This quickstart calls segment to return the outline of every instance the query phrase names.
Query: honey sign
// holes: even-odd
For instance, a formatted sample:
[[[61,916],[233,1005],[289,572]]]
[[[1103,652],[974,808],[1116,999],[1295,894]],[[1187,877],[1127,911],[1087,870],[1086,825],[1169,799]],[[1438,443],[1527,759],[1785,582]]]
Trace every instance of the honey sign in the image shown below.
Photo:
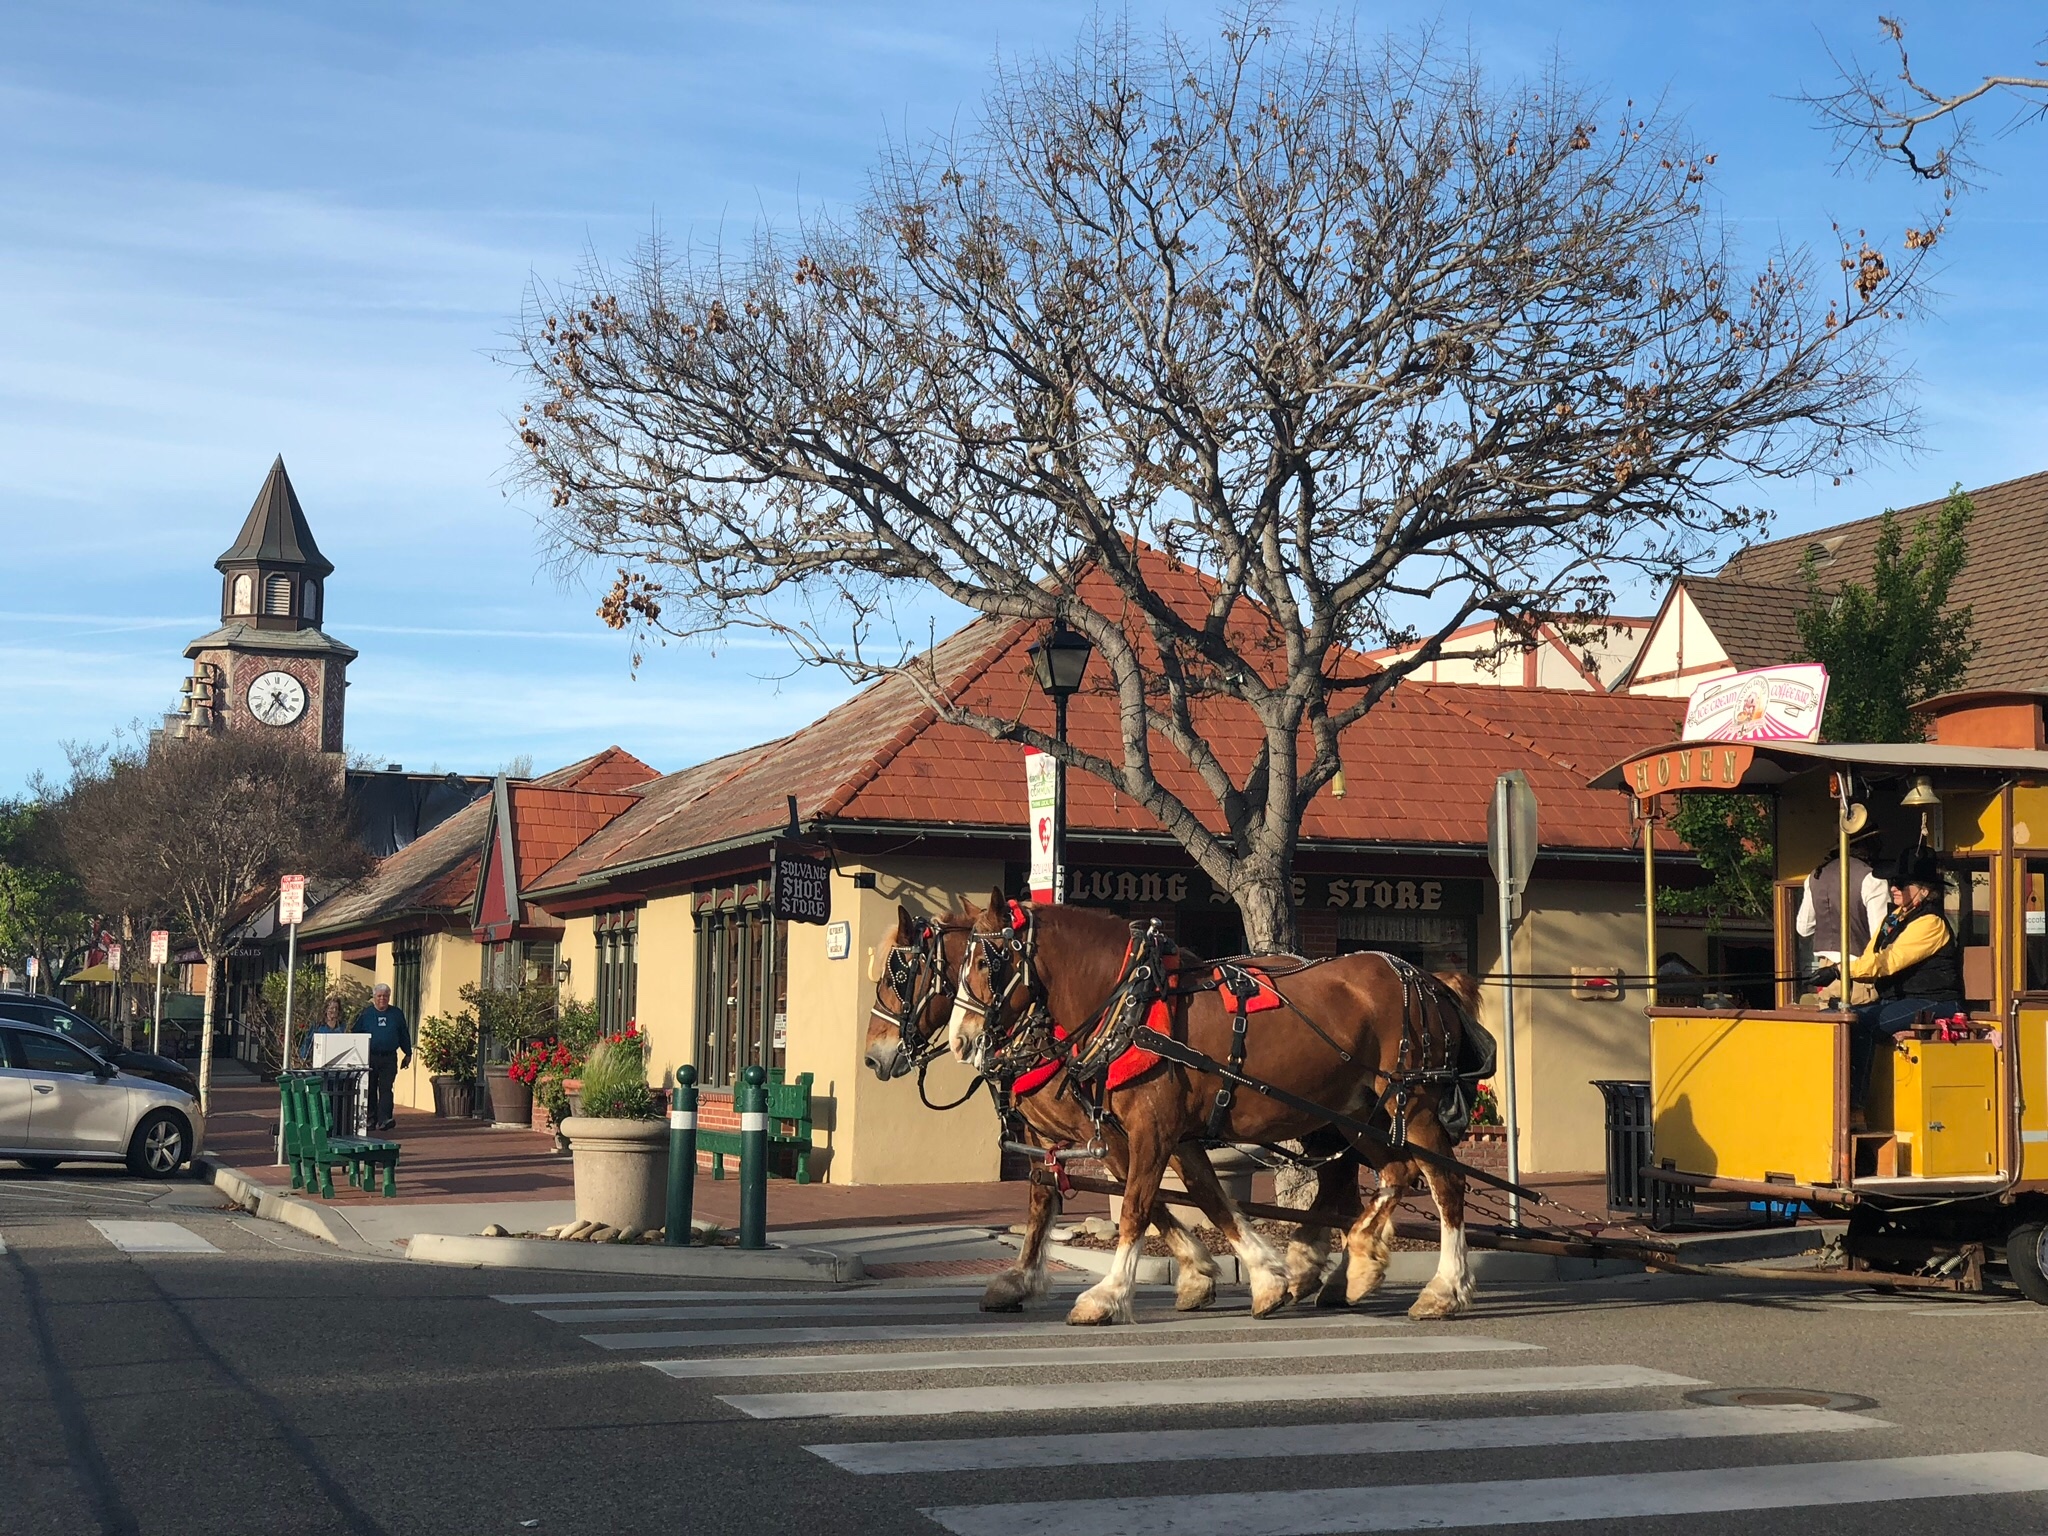
[[[1638,798],[1687,789],[1732,789],[1738,787],[1754,756],[1754,748],[1747,744],[1716,743],[1691,745],[1658,752],[1628,763],[1623,770],[1627,784]]]

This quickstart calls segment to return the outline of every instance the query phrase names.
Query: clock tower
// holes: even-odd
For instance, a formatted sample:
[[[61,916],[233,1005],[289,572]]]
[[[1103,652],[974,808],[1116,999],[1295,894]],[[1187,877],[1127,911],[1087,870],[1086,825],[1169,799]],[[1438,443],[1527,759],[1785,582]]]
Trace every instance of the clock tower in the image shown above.
[[[273,464],[235,542],[214,562],[221,575],[221,627],[185,647],[192,664],[181,714],[171,717],[180,735],[238,730],[288,732],[314,751],[339,754],[343,749],[345,669],[358,653],[321,630],[327,579],[334,568],[319,550],[280,456]]]

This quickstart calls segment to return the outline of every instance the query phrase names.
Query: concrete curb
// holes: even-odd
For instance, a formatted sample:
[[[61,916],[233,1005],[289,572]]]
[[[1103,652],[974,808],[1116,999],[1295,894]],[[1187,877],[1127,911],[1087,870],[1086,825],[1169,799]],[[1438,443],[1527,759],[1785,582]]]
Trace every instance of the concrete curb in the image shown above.
[[[202,1158],[194,1161],[195,1170],[210,1178],[214,1186],[240,1207],[261,1219],[278,1223],[352,1252],[378,1252],[336,1213],[257,1182],[239,1171]]]
[[[411,1261],[474,1267],[682,1277],[781,1280],[841,1283],[865,1279],[865,1269],[860,1256],[813,1248],[746,1250],[734,1248],[580,1243],[543,1239],[491,1238],[422,1233],[413,1238],[407,1251]]]

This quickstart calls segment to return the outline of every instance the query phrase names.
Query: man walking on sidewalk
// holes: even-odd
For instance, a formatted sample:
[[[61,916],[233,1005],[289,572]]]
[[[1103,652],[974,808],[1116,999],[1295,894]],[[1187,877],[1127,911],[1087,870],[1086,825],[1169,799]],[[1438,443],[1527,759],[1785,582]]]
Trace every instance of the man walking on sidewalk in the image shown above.
[[[373,989],[371,1003],[364,1008],[353,1025],[354,1031],[368,1035],[369,1081],[369,1115],[372,1130],[386,1130],[395,1127],[393,1087],[402,1052],[405,1066],[410,1066],[412,1044],[405,1012],[392,1003],[389,985],[379,982]]]

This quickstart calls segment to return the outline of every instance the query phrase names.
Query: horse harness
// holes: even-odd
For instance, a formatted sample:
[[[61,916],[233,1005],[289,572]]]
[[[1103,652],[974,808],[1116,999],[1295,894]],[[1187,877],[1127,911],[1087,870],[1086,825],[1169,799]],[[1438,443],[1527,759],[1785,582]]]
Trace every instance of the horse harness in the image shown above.
[[[984,1083],[978,1075],[960,1097],[948,1104],[936,1104],[930,1099],[926,1083],[929,1067],[944,1046],[941,1034],[925,1035],[920,1021],[933,1001],[951,990],[947,985],[943,951],[945,924],[926,918],[919,924],[911,943],[891,946],[885,961],[884,975],[897,999],[896,1011],[885,1010],[878,999],[871,1007],[870,1016],[896,1025],[901,1046],[916,1066],[919,1097],[927,1108],[944,1111],[962,1106]]]
[[[1410,1100],[1422,1088],[1437,1089],[1439,1117],[1454,1142],[1462,1137],[1467,1109],[1452,1027],[1482,1040],[1490,1074],[1492,1041],[1445,984],[1397,956],[1381,954],[1402,982],[1402,1032],[1394,1070],[1373,1069],[1374,1099],[1361,1116],[1344,1115],[1245,1074],[1250,1013],[1286,1007],[1347,1065],[1354,1056],[1273,983],[1273,967],[1255,967],[1239,958],[1189,964],[1153,921],[1134,922],[1122,967],[1107,1001],[1091,1019],[1070,1034],[1052,1023],[1037,976],[1034,909],[1012,901],[1008,930],[969,937],[970,950],[979,946],[995,997],[985,1005],[961,989],[956,1002],[984,1019],[978,1068],[1000,1087],[1002,1099],[1029,1064],[1052,1063],[1067,1069],[1061,1092],[1073,1090],[1099,1127],[1113,1118],[1108,1093],[1163,1058],[1222,1079],[1203,1130],[1209,1142],[1226,1142],[1238,1089],[1246,1088],[1426,1163],[1451,1163],[1461,1173],[1508,1188],[1503,1180],[1408,1143],[1406,1131]],[[1233,1027],[1228,1058],[1219,1062],[1171,1034],[1170,1012],[1204,991],[1219,992]],[[1021,991],[1027,1001],[1007,1034],[997,1039],[996,1020]],[[1324,962],[1297,960],[1276,974],[1293,976]],[[1391,1124],[1385,1133],[1366,1123],[1384,1109]],[[1281,1147],[1272,1150],[1295,1161],[1312,1161]],[[1118,1071],[1142,1057],[1138,1071]]]

